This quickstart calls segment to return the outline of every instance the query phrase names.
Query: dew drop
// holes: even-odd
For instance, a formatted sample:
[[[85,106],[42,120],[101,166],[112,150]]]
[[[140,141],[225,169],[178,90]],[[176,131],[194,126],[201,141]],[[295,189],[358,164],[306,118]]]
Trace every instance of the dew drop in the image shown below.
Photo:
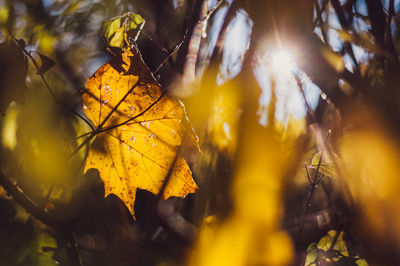
[[[103,108],[109,101],[109,100],[105,100],[102,104]]]
[[[134,106],[130,105],[128,106],[130,110],[131,111],[133,112],[133,115],[136,111],[136,108]]]

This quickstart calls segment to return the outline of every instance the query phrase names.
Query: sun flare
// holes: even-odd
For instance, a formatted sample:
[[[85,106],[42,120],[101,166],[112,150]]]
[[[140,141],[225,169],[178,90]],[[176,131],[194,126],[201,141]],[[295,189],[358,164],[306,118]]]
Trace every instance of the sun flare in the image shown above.
[[[293,71],[294,62],[293,58],[290,52],[286,50],[282,49],[279,50],[272,54],[271,59],[271,65],[274,71],[281,74],[286,74],[291,73],[292,69]]]

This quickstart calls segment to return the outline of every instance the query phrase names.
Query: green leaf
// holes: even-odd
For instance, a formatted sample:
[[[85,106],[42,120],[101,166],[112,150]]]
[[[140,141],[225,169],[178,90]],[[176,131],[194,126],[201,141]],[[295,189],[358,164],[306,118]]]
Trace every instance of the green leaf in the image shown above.
[[[57,247],[57,244],[55,238],[49,234],[45,232],[42,231],[37,233],[36,239],[37,243],[36,249],[32,253],[33,256],[37,255],[36,261],[38,266],[49,266],[58,265],[56,261],[52,258],[54,251]]]
[[[337,171],[335,165],[327,153],[325,152],[323,155],[321,163],[319,168],[319,172],[327,176],[332,177],[336,177],[338,176]],[[321,156],[322,152],[320,151],[313,156],[311,164],[309,167],[313,169],[317,169]],[[334,155],[334,159],[337,163],[340,159],[335,153]]]
[[[305,266],[328,265],[351,265],[368,266],[368,263],[358,255],[358,252],[354,250],[349,251],[346,243],[343,237],[344,233],[342,230],[338,236],[338,231],[331,230],[324,236],[320,240],[318,244],[314,242],[309,245],[307,249],[307,256],[304,264]],[[349,253],[354,254],[350,257]]]
[[[331,247],[336,236],[337,232],[337,231],[334,230],[330,230],[325,236],[321,238],[317,246],[320,250],[328,251]],[[349,256],[349,255],[346,244],[343,238],[343,232],[340,232],[340,234],[337,238],[332,249],[338,251],[344,256]]]
[[[111,20],[105,21],[102,26],[102,33],[108,42],[109,43],[117,31],[120,30],[121,19],[122,18],[118,17]]]
[[[128,36],[128,32],[130,32],[131,38],[134,41],[136,41],[137,37],[145,22],[145,20],[138,14],[133,12],[129,12],[125,14],[104,22],[101,28],[102,33],[105,38],[107,42],[108,46],[121,48],[125,47],[129,47]]]
[[[359,259],[355,261],[355,264],[359,266],[368,266],[368,264],[366,260],[364,259]]]
[[[317,244],[318,243],[314,242],[310,244],[307,249],[307,255],[305,263],[305,266],[310,266],[314,264],[315,263],[318,256],[318,253]]]

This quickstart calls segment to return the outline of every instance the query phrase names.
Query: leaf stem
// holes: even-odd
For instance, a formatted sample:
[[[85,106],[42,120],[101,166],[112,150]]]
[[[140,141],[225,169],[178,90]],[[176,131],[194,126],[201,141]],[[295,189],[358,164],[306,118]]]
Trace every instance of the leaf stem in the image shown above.
[[[185,41],[187,36],[187,31],[186,31],[182,39],[169,51],[168,52],[167,56],[165,57],[158,67],[154,70],[153,74],[156,74],[167,61],[169,58],[177,52]]]
[[[308,170],[306,165],[305,165],[307,177],[309,181],[309,185],[310,185],[309,191],[305,206],[304,212],[302,217],[300,221],[299,230],[296,237],[296,242],[295,240],[296,243],[301,235],[303,229],[304,223],[305,218],[311,205],[311,201],[316,189],[317,189],[319,182],[321,182],[323,177],[323,175],[317,181],[317,177],[322,160],[323,155],[326,145],[326,144],[331,133],[331,130],[329,130],[326,137],[325,142],[325,144],[321,153],[317,167],[315,171],[314,178],[312,179],[310,178]]]

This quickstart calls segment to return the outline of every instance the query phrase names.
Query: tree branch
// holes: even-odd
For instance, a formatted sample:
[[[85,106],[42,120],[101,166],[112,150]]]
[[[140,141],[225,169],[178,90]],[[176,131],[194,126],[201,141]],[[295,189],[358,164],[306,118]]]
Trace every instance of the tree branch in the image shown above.
[[[12,196],[12,198],[35,218],[51,228],[62,236],[67,243],[67,252],[70,262],[72,266],[82,266],[74,235],[73,231],[73,227],[72,223],[59,220],[57,218],[38,206],[35,202],[26,195],[21,188],[14,184],[0,171],[0,184],[8,194]]]
[[[6,190],[8,194],[12,196],[14,200],[29,212],[35,218],[43,223],[48,226],[56,230],[61,230],[64,226],[61,221],[46,211],[46,210],[42,209],[32,200],[25,194],[24,194],[22,189],[16,185],[15,185],[4,175],[0,171],[0,185]]]

